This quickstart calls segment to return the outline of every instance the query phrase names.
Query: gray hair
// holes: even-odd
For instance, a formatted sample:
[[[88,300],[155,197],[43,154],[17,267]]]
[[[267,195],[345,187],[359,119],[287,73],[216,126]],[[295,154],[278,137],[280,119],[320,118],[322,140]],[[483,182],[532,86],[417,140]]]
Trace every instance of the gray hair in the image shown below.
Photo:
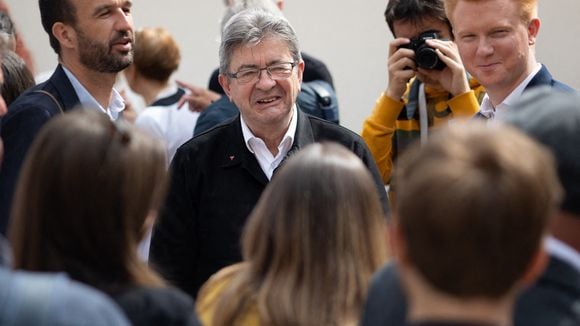
[[[235,15],[243,10],[250,9],[259,9],[270,12],[276,14],[282,15],[281,11],[276,4],[276,0],[227,0],[226,7],[227,7],[222,18],[221,23],[221,27],[220,31],[222,32],[229,19]]]
[[[288,21],[282,15],[258,9],[248,9],[240,12],[233,16],[224,27],[219,51],[220,67],[220,73],[224,74],[228,71],[233,51],[241,46],[255,46],[267,37],[286,41],[293,59],[296,63],[301,60],[300,48],[298,39],[294,30]]]

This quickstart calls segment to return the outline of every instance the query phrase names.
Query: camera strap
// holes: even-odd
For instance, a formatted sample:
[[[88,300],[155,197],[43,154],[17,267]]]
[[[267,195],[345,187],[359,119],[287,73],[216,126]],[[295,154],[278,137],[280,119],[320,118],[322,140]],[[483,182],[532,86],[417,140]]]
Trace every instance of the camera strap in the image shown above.
[[[422,146],[426,144],[428,136],[428,122],[429,118],[428,116],[425,89],[424,83],[420,83],[419,90],[418,98],[419,106],[418,104],[419,110],[419,114],[420,136],[420,140]]]

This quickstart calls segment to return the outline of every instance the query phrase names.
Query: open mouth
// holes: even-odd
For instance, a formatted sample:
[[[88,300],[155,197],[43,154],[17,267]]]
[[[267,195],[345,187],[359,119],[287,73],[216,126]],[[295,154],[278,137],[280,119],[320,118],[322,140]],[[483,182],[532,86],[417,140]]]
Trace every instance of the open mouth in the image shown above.
[[[271,97],[264,98],[257,100],[258,105],[259,104],[263,104],[265,105],[273,103],[281,98],[278,96],[273,96]]]

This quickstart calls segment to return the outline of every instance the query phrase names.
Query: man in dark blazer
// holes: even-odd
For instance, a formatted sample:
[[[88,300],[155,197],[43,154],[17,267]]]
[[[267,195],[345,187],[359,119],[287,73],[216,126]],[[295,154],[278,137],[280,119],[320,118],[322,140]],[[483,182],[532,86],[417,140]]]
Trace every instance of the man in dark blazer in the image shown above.
[[[298,109],[296,103],[304,68],[295,32],[284,17],[262,11],[244,11],[233,17],[224,30],[220,50],[220,82],[229,97],[240,110],[240,114],[228,122],[192,139],[178,150],[171,165],[171,181],[167,201],[154,228],[149,260],[167,280],[193,296],[210,276],[221,268],[242,260],[239,244],[242,229],[248,216],[271,178],[286,158],[310,143],[324,141],[332,141],[343,145],[359,156],[368,167],[373,176],[386,213],[388,206],[385,190],[372,157],[361,137],[343,127],[305,114]]]
[[[514,104],[524,91],[540,85],[549,85],[558,89],[572,90],[570,87],[553,79],[547,68],[536,60],[535,47],[541,24],[537,14],[537,0],[497,0],[489,1],[445,0],[445,7],[453,28],[454,39],[466,70],[486,88],[486,95],[482,101],[480,108],[480,115],[489,118],[499,117],[509,111]],[[496,8],[503,8],[499,12]]]
[[[16,186],[18,175],[28,149],[41,127],[53,116],[72,109],[78,105],[99,110],[109,115],[113,119],[117,119],[124,107],[123,99],[113,88],[117,73],[132,63],[133,23],[131,12],[132,1],[128,0],[114,1],[100,0],[92,1],[70,0],[40,0],[39,4],[43,28],[48,33],[51,46],[58,55],[60,63],[49,80],[27,91],[11,104],[6,115],[2,121],[2,135],[5,147],[5,157],[0,170],[0,233],[5,235],[13,194]]]

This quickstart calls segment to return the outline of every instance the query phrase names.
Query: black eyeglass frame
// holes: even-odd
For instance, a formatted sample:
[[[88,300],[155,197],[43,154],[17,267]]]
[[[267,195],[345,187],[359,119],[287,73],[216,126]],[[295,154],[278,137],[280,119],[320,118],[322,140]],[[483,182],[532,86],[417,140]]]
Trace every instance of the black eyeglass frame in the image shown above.
[[[294,68],[299,64],[296,60],[291,62],[278,62],[270,65],[263,68],[243,68],[234,73],[226,73],[227,77],[235,79],[241,84],[246,84],[251,82],[255,82],[259,80],[261,76],[261,72],[265,70],[269,78],[273,80],[282,80],[286,79],[290,77],[292,73]],[[284,64],[290,64],[290,67],[288,75],[284,77],[277,76],[269,70]],[[257,71],[257,78],[253,77],[245,81],[242,77],[242,79],[237,75],[242,72],[246,72],[248,71]]]

